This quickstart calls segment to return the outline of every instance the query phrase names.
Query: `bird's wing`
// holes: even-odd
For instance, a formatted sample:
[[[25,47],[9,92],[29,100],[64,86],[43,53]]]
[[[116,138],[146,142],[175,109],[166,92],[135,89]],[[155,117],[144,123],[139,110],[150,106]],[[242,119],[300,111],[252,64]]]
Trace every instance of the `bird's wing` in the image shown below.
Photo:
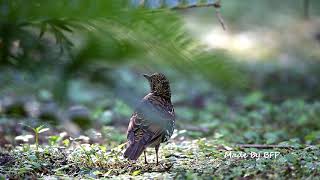
[[[159,140],[159,141],[163,140],[160,138],[164,133],[165,129],[167,125],[166,121],[170,120],[170,119],[174,118],[174,114],[173,109],[170,113],[164,106],[166,106],[158,100],[148,98],[150,99],[144,99],[133,114],[131,118],[127,133],[127,136],[130,143],[135,143],[139,142],[145,145],[149,145],[154,143]]]

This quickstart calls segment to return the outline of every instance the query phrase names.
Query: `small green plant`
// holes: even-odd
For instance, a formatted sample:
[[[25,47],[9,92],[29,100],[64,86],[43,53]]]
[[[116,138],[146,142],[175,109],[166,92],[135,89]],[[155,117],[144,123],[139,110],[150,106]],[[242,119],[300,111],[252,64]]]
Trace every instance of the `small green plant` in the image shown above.
[[[55,136],[49,136],[48,139],[49,145],[54,146],[52,145],[57,145],[62,139],[62,137],[54,135]]]
[[[31,129],[33,132],[35,136],[35,141],[36,149],[38,152],[39,146],[39,134],[40,134],[49,130],[49,128],[45,128],[45,126],[43,125],[41,125],[35,128],[27,125],[21,124]]]

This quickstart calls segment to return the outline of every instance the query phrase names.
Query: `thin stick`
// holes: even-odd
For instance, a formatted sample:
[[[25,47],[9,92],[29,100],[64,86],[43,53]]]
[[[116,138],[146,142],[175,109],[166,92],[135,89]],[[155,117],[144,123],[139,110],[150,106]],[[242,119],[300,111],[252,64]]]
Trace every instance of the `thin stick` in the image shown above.
[[[291,149],[289,148],[294,148],[293,146],[283,145],[274,145],[258,144],[236,144],[237,147],[244,148],[257,148],[266,149],[279,148],[283,148],[287,149],[285,148]]]
[[[220,10],[216,8],[216,15],[224,31],[225,29],[226,31],[226,27],[223,19],[221,15]]]
[[[212,5],[215,9],[216,15],[218,19],[218,20],[221,25],[224,31],[225,29],[226,31],[226,27],[224,21],[220,12],[221,4],[221,0],[217,0],[215,3],[201,4],[196,4],[184,6],[179,6],[173,7],[170,9],[177,10],[182,10],[192,8],[208,7],[212,7]]]
[[[171,9],[176,10],[181,10],[193,8],[208,7],[216,6],[216,3],[209,3],[205,4],[196,4],[184,6],[176,6],[171,8]]]

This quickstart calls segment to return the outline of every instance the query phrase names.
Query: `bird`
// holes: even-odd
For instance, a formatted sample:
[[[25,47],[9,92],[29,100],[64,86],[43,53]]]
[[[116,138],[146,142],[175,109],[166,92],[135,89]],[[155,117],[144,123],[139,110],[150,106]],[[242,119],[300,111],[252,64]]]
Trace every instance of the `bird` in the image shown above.
[[[160,144],[168,141],[172,135],[174,131],[175,127],[175,115],[174,108],[171,102],[171,94],[170,85],[169,81],[164,74],[160,73],[155,73],[151,75],[144,74],[143,76],[148,80],[150,87],[150,91],[141,101],[137,106],[135,110],[130,119],[127,131],[127,147],[124,153],[124,157],[130,160],[137,160],[143,152],[145,164],[148,164],[146,154],[146,147],[154,147],[156,154],[156,165],[159,165],[158,155]]]

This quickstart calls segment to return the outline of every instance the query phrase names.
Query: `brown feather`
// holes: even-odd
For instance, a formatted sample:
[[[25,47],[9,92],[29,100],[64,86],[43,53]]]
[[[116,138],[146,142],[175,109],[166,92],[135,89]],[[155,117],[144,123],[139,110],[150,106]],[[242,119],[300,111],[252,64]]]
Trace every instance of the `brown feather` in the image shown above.
[[[158,84],[154,85],[151,84],[151,93],[145,96],[139,106],[137,107],[130,120],[127,132],[128,146],[124,154],[124,156],[132,160],[136,160],[142,153],[147,147],[152,147],[159,146],[159,144],[168,140],[172,134],[174,129],[175,116],[172,104],[170,99],[171,97],[170,88],[167,80],[166,79],[164,86]],[[158,88],[162,87],[169,88],[164,90]],[[152,81],[149,83],[156,82],[161,83],[161,81]]]

